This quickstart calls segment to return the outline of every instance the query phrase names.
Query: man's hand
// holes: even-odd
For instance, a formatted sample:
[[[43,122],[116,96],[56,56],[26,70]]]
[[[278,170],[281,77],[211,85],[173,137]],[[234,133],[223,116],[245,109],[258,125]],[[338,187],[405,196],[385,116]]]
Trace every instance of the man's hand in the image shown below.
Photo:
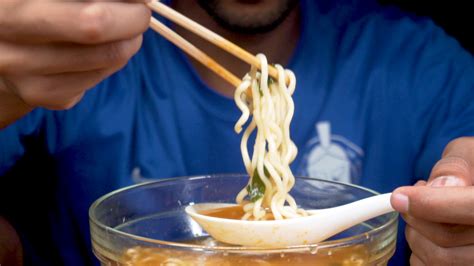
[[[453,141],[446,147],[442,158],[433,168],[428,182],[420,181],[413,187],[402,187],[394,191],[391,199],[393,207],[400,212],[407,223],[405,234],[412,253],[410,260],[411,265],[427,265],[431,266],[442,265],[474,265],[474,138],[460,138]]]
[[[87,90],[124,66],[131,57],[139,50],[142,40],[142,33],[147,29],[151,13],[144,3],[147,0],[109,1],[85,1],[1,0],[0,5],[0,112],[0,126],[4,126],[13,119],[35,107],[43,107],[51,109],[68,109],[79,101]]]

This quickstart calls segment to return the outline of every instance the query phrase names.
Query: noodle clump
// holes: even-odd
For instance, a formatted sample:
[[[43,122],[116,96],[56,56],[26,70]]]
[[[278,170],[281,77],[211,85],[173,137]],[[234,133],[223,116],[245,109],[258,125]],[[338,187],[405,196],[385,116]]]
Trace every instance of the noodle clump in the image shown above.
[[[243,205],[245,214],[241,219],[248,220],[262,220],[273,219],[278,220],[306,216],[306,212],[298,207],[294,199],[289,193],[295,183],[295,179],[289,165],[295,158],[297,154],[297,148],[290,137],[290,125],[294,112],[294,105],[292,97],[297,82],[293,72],[278,65],[274,65],[278,71],[278,81],[268,76],[268,64],[265,56],[261,54],[256,56],[260,61],[261,71],[252,66],[250,72],[244,77],[242,82],[237,88],[234,95],[235,102],[242,113],[234,128],[237,133],[241,132],[245,124],[251,119],[244,131],[240,146],[243,160],[247,173],[251,177],[247,186],[239,192],[236,198],[237,203]],[[256,133],[253,153],[251,158],[247,147],[250,136],[256,128]]]

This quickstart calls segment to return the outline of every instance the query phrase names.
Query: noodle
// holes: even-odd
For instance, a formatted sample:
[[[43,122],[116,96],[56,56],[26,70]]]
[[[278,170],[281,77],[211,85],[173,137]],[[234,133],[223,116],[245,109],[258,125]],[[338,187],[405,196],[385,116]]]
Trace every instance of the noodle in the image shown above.
[[[295,181],[294,177],[289,166],[297,154],[296,145],[291,141],[289,128],[294,112],[294,104],[291,96],[295,90],[296,78],[292,71],[283,69],[279,64],[275,66],[278,71],[278,81],[274,80],[268,76],[268,64],[265,56],[261,54],[257,56],[261,64],[261,72],[253,66],[237,88],[234,95],[236,104],[242,113],[234,128],[237,133],[241,132],[252,115],[252,119],[245,129],[242,138],[240,147],[245,168],[250,177],[249,183],[237,196],[236,201],[243,206],[245,214],[241,219],[248,220],[265,220],[273,216],[274,219],[282,219],[293,218],[307,215],[305,211],[298,208],[294,199],[289,193],[293,186]],[[249,138],[256,128],[257,129],[253,153],[250,157],[247,147]],[[243,201],[248,197],[250,202]],[[289,86],[285,85],[288,78]]]

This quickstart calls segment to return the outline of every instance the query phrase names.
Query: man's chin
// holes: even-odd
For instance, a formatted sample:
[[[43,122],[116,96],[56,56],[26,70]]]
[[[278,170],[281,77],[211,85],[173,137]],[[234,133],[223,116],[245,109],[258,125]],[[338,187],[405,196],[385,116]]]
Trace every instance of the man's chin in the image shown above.
[[[256,4],[264,1],[260,0],[237,0],[238,3],[245,4]]]
[[[234,32],[244,34],[252,34],[265,33],[271,31],[277,27],[282,23],[295,7],[299,1],[297,0],[232,0],[228,1],[224,0],[197,0],[200,5],[218,24],[227,29]]]

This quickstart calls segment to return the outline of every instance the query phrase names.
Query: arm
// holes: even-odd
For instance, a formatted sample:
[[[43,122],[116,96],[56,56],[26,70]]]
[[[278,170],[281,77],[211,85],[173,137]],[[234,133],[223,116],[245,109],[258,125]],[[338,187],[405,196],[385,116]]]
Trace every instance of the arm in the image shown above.
[[[23,253],[21,244],[18,236],[14,229],[4,218],[0,216],[0,265],[23,265]]]
[[[146,0],[81,2],[75,1],[53,2],[13,0],[0,2],[0,130],[37,107],[59,110],[72,107],[80,100],[86,91],[125,65],[141,46],[142,34],[148,26],[151,11],[142,3]]]

